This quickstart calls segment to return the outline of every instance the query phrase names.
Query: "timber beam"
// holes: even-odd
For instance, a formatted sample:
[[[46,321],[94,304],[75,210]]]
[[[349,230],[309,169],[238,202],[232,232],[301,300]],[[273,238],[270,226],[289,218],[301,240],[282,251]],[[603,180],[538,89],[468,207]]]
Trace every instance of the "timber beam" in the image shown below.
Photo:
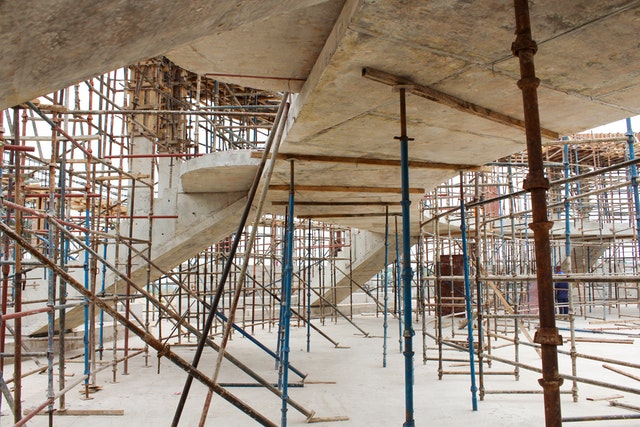
[[[356,186],[336,186],[314,185],[295,185],[295,192],[325,192],[366,193],[382,193],[401,194],[401,188],[389,187],[378,187]],[[270,185],[268,190],[275,191],[289,191],[289,184],[283,185]],[[414,188],[409,188],[409,192],[413,194],[422,194],[426,191],[422,188]]]
[[[335,213],[319,214],[299,215],[295,216],[300,219],[330,218],[347,218],[370,217],[384,217],[388,215],[384,212],[379,213]],[[402,216],[401,212],[392,213],[390,212],[387,214],[390,216]]]
[[[374,165],[383,166],[400,167],[400,160],[338,156],[316,155],[289,153],[279,153],[276,157],[277,160],[293,160],[309,162],[347,163],[358,165]],[[443,163],[423,161],[409,161],[410,168],[448,170],[459,171],[475,171],[480,170],[481,165]],[[258,151],[250,153],[252,158],[261,158],[261,152]]]
[[[410,93],[457,110],[471,114],[479,117],[522,130],[526,129],[524,120],[518,119],[496,111],[478,105],[435,89],[431,87],[417,84],[408,79],[390,74],[383,71],[365,67],[362,71],[362,76],[371,80],[391,86],[396,86],[400,85],[405,86]],[[559,133],[548,129],[541,128],[541,134],[545,137],[553,140],[557,140],[561,137]]]
[[[367,201],[305,201],[303,202],[296,202],[296,205],[305,206],[399,206],[400,202]],[[273,201],[271,205],[278,206],[283,206],[289,203],[286,201]]]

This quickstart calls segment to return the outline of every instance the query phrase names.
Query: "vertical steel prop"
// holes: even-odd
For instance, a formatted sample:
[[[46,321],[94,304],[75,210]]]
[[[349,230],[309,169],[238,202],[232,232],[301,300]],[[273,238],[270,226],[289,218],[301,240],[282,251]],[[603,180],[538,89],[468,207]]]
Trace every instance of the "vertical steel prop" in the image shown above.
[[[388,263],[389,237],[389,209],[386,205],[385,212],[385,240],[384,247],[385,245],[384,263],[384,308],[383,319],[384,317],[383,326],[383,368],[387,366],[387,349],[388,327],[388,288],[389,284]]]
[[[14,406],[14,420],[17,424],[22,418],[22,321],[21,317],[16,317],[14,321]],[[22,290],[23,284],[22,259],[22,248],[18,244],[14,242],[14,285],[13,289],[14,295],[14,312],[18,313],[22,311]],[[23,202],[21,195],[22,187],[22,157],[19,150],[12,155],[14,165],[15,179],[15,193],[14,200],[17,205]],[[16,106],[14,110],[13,126],[14,138],[13,146],[21,146],[20,131],[20,107]],[[18,234],[22,233],[22,213],[16,209],[15,214],[15,227]]]
[[[481,225],[479,220],[480,216],[480,206],[474,206],[475,235],[475,246],[474,250],[475,264],[476,305],[477,309],[478,353],[478,375],[479,397],[481,401],[484,399],[484,366],[483,353],[484,349],[483,332],[483,309],[481,273],[481,237],[480,231]],[[475,178],[475,184],[474,188],[475,198],[475,202],[479,201],[483,198],[480,194],[480,180],[481,174],[476,171]]]
[[[635,212],[634,213],[636,224],[636,232],[640,234],[640,198],[638,188],[638,179],[637,166],[633,164],[629,168],[631,182],[633,191],[634,205]],[[627,117],[626,122],[627,132],[626,132],[628,148],[627,152],[628,160],[635,160],[634,140],[634,136],[632,128],[631,119]],[[640,239],[639,244],[640,246]]]
[[[530,226],[534,234],[535,253],[537,270],[540,327],[535,336],[534,341],[541,345],[542,357],[542,378],[539,382],[543,388],[545,413],[545,426],[550,427],[562,426],[560,395],[560,388],[562,381],[558,372],[557,347],[563,343],[556,326],[554,308],[554,297],[550,251],[549,233],[552,223],[547,217],[547,209],[546,194],[549,187],[549,182],[544,174],[537,92],[539,81],[535,74],[534,56],[538,48],[531,35],[531,30],[528,0],[514,0],[516,27],[516,38],[512,45],[512,52],[519,59],[521,79],[517,83],[522,92],[529,172],[524,183],[524,189],[530,192],[532,203],[532,214],[533,220]]]
[[[564,186],[565,230],[565,249],[564,272],[569,273],[574,272],[573,269],[571,255],[571,233],[570,210],[570,204],[569,200],[570,194],[570,183],[566,182]],[[567,312],[569,317],[568,319],[571,326],[570,331],[570,340],[572,359],[572,374],[575,378],[577,375],[575,339],[575,332],[573,312],[572,293],[572,284],[568,282],[568,308]],[[564,144],[563,150],[564,178],[568,179],[570,175],[570,154],[568,144]],[[578,387],[576,379],[572,380],[572,397],[574,402],[578,402]],[[576,160],[579,158],[576,155]]]
[[[394,270],[394,298],[396,313],[398,320],[398,342],[399,352],[402,352],[403,318],[402,313],[401,294],[401,276],[400,278],[401,265],[400,248],[398,232],[398,217],[394,215],[395,227],[395,254],[396,256]]]
[[[83,338],[84,350],[84,374],[86,378],[84,382],[85,392],[85,398],[89,399],[89,378],[91,373],[90,364],[90,339],[89,335],[90,329],[90,317],[89,313],[90,309],[88,299],[85,298],[84,311],[83,310],[84,326]],[[88,196],[89,188],[87,188],[87,195],[85,198],[85,226],[86,228],[84,241],[87,248],[91,246],[90,235],[91,218],[90,201]],[[84,284],[86,289],[90,290],[90,271],[89,267],[90,257],[89,250],[84,250]]]
[[[283,324],[284,335],[281,352],[281,362],[280,366],[281,374],[282,399],[281,412],[281,427],[287,427],[288,375],[289,366],[290,340],[291,299],[293,272],[293,245],[294,223],[294,161],[290,161],[290,182],[289,199],[286,232],[286,253],[284,257],[285,265],[282,290],[283,290],[283,299],[281,319]]]
[[[465,292],[465,302],[467,326],[467,332],[469,356],[470,374],[471,385],[470,390],[472,394],[472,411],[478,411],[476,378],[475,367],[475,354],[473,330],[473,320],[471,290],[470,278],[469,259],[467,245],[467,230],[463,183],[463,173],[460,171],[460,201],[461,223],[461,230],[463,257],[464,280]]]
[[[312,291],[311,284],[312,256],[311,250],[312,246],[312,228],[311,217],[308,220],[308,226],[307,245],[308,249],[307,254],[307,273],[306,278],[307,282],[306,305],[306,315],[307,323],[306,321],[307,335],[307,344],[306,351],[310,352],[311,323],[311,295]]]
[[[411,261],[410,206],[411,202],[409,196],[409,176],[408,143],[412,139],[407,136],[406,115],[406,87],[398,86],[400,97],[400,108],[401,136],[394,138],[400,140],[401,162],[401,186],[402,198],[401,202],[402,212],[402,278],[404,321],[404,329],[403,333],[404,339],[405,375],[405,392],[406,420],[403,427],[415,427],[413,401],[413,355],[413,337],[415,333],[412,326],[411,289],[412,274]]]

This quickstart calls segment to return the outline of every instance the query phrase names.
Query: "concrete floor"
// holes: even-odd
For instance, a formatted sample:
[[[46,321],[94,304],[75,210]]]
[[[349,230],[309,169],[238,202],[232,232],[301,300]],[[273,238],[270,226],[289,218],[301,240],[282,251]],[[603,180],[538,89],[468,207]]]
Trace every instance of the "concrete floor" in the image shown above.
[[[341,320],[337,324],[327,321],[322,330],[341,344],[336,348],[316,334],[311,337],[311,353],[306,353],[306,332],[304,328],[294,328],[292,332],[291,362],[295,367],[308,374],[306,387],[289,389],[291,398],[320,417],[347,416],[349,421],[317,423],[321,426],[365,426],[386,427],[404,422],[404,357],[398,352],[397,321],[390,321],[388,346],[387,367],[382,369],[382,319],[371,315],[354,317],[355,322],[372,336],[366,339],[352,326]],[[67,394],[67,409],[124,409],[124,416],[60,416],[55,418],[55,425],[62,427],[81,426],[106,427],[127,425],[150,426],[170,425],[185,379],[185,372],[164,360],[157,375],[157,358],[151,354],[149,367],[145,366],[143,355],[130,361],[130,375],[119,374],[117,383],[111,383],[111,375],[108,371],[98,374],[97,384],[103,388],[94,393],[91,400],[83,400],[81,391],[76,389]],[[437,361],[422,362],[421,335],[419,329],[416,336],[415,387],[415,417],[417,425],[498,427],[518,424],[527,426],[544,425],[542,394],[487,394],[475,413],[471,408],[470,380],[468,375],[446,375],[442,381],[437,381]],[[607,400],[589,401],[585,398],[621,394],[625,397],[620,402],[638,405],[640,397],[579,383],[579,401],[574,404],[570,394],[562,394],[563,416],[579,416],[630,413],[626,410],[610,407]],[[269,380],[278,380],[273,362],[245,339],[235,338],[229,344],[229,351]],[[272,394],[259,388],[232,388],[228,390],[279,425],[280,419],[280,401]],[[208,425],[223,425],[233,427],[256,425],[254,421],[215,395],[208,419]],[[486,375],[485,390],[541,390],[537,382],[539,374],[521,370],[520,380],[516,382],[513,375]],[[578,343],[578,352],[633,361],[638,344],[616,344]],[[636,388],[636,381],[603,369],[600,362],[579,360],[578,375]],[[196,425],[200,415],[206,390],[198,383],[194,382],[180,425],[189,426]],[[45,399],[46,375],[27,377],[24,398],[25,410]],[[251,382],[235,368],[224,364],[220,382]],[[522,346],[520,362],[536,365],[540,362],[533,350]],[[287,425],[296,426],[306,425],[304,416],[290,408]],[[256,336],[266,344],[275,344],[276,333],[257,329]],[[498,348],[494,342],[493,354],[513,360],[513,346]],[[200,366],[206,372],[213,371],[214,355],[206,352]],[[444,362],[445,370],[465,371],[465,363]],[[172,346],[189,361],[193,357],[193,348]],[[513,372],[513,368],[495,363],[485,371]],[[570,373],[569,358],[560,356],[561,373]],[[597,318],[579,319],[577,327],[592,327]],[[47,426],[46,416],[37,416],[30,426]],[[77,363],[68,363],[69,371],[79,375],[82,367]],[[428,344],[428,357],[437,357],[436,348],[430,340]],[[4,401],[2,421],[9,422],[8,410]],[[447,357],[465,358],[465,354],[447,351]],[[457,330],[455,339],[465,339],[464,330]],[[570,390],[571,384],[567,381],[561,389]],[[445,334],[451,338],[450,331],[445,324]],[[568,325],[564,322],[559,322],[560,328]]]

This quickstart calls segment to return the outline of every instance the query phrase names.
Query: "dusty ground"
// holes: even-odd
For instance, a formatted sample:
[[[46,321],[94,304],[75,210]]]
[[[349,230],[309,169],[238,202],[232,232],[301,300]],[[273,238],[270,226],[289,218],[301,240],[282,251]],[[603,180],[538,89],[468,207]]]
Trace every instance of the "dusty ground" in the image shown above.
[[[405,395],[404,386],[404,359],[399,350],[397,320],[390,321],[388,345],[387,368],[382,367],[383,332],[382,319],[366,315],[353,318],[371,337],[363,337],[353,326],[342,320],[335,324],[327,321],[321,329],[341,345],[338,349],[315,332],[311,337],[311,353],[306,353],[306,328],[293,328],[290,360],[295,367],[308,374],[306,386],[289,388],[291,398],[320,417],[348,417],[349,421],[317,423],[318,426],[399,426],[404,422]],[[447,375],[440,381],[437,377],[437,361],[422,362],[422,341],[420,325],[416,325],[417,333],[415,341],[415,418],[417,426],[464,426],[487,427],[544,425],[542,394],[515,394],[515,390],[542,390],[537,383],[540,374],[521,370],[519,382],[514,375],[485,375],[484,385],[487,391],[513,391],[508,393],[486,395],[484,400],[478,402],[478,410],[473,412],[469,375]],[[91,400],[83,400],[79,388],[68,393],[66,406],[70,409],[124,409],[123,416],[56,416],[54,425],[62,427],[73,426],[169,426],[185,380],[185,373],[163,358],[159,376],[157,372],[157,358],[152,353],[149,366],[145,366],[144,355],[130,361],[130,375],[118,374],[117,382],[113,384],[110,369],[98,374],[97,383],[102,389],[92,394]],[[610,407],[608,400],[589,401],[585,398],[625,395],[619,402],[640,406],[640,396],[579,383],[579,401],[574,403],[570,394],[562,394],[562,416],[618,414],[634,414],[628,410]],[[613,357],[631,362],[637,360],[638,344],[616,343],[638,330],[615,330],[623,335],[582,333],[577,336],[614,341],[608,344],[578,342],[578,352]],[[275,383],[278,375],[272,359],[245,339],[236,336],[229,344],[229,352]],[[281,424],[280,399],[262,388],[232,387],[231,392],[276,423]],[[254,421],[215,395],[207,424],[230,427],[257,425]],[[640,389],[638,381],[602,368],[602,362],[578,360],[578,375]],[[46,375],[34,375],[25,379],[23,408],[35,407],[46,399]],[[206,391],[204,387],[194,382],[181,422],[184,427],[197,425]],[[225,363],[219,382],[251,383],[251,379],[234,367]],[[514,347],[500,340],[493,343],[493,354],[514,359]],[[521,346],[519,357],[523,363],[540,366],[539,358],[531,348]],[[579,319],[578,328],[617,327],[615,323],[601,323],[597,318]],[[263,343],[275,348],[276,332],[257,329],[256,334]],[[291,407],[288,413],[288,426],[305,426],[305,417]],[[640,425],[640,420],[589,422],[581,425]],[[212,372],[215,356],[207,352],[200,366],[204,372]],[[466,370],[469,365],[461,362],[444,362],[445,371]],[[8,405],[3,400],[1,425],[13,425]],[[486,372],[513,372],[513,367],[495,363]],[[569,356],[561,356],[561,373],[571,373]],[[48,426],[47,416],[36,416],[29,426]],[[189,361],[193,356],[194,348],[174,346]],[[82,369],[81,363],[67,363],[68,370],[78,376]],[[466,353],[447,351],[446,358],[466,359]],[[437,351],[428,339],[428,357],[437,357]],[[464,339],[465,330],[455,329],[455,339]],[[626,371],[640,376],[634,368],[620,367]],[[566,382],[562,390],[570,391],[572,383]],[[566,327],[567,322],[559,322],[557,326]],[[446,328],[446,334],[451,337],[451,329]],[[292,373],[290,381],[298,381]],[[434,332],[432,323],[427,330]],[[570,350],[567,343],[562,349]]]

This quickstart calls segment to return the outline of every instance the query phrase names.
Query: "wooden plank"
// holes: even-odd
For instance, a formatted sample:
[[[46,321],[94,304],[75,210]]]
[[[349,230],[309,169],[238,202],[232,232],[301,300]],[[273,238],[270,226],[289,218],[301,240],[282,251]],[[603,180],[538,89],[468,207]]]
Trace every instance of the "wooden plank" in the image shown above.
[[[304,384],[336,384],[336,381],[332,381],[308,380],[303,380]]]
[[[62,410],[54,410],[54,415],[57,416],[124,416],[124,409],[74,409],[76,410],[68,409],[64,409]],[[42,411],[36,415],[48,415],[48,412]],[[24,415],[27,415],[31,412],[28,410],[24,410]]]
[[[606,400],[611,401],[611,400],[624,398],[624,395],[618,394],[614,395],[609,395],[597,397],[587,397],[586,400],[591,401],[602,401]]]
[[[361,73],[365,78],[392,86],[401,85],[407,85],[413,87],[409,89],[410,93],[414,94],[429,100],[463,112],[467,113],[508,126],[524,130],[525,126],[524,121],[490,109],[472,103],[440,91],[431,87],[417,84],[407,79],[378,70],[370,68],[364,68]],[[541,134],[546,137],[555,140],[559,139],[559,133],[547,129],[541,128]]]
[[[329,202],[321,201],[296,201],[295,204],[297,206],[399,206],[402,202],[391,202],[369,201],[327,201]],[[278,206],[284,206],[288,205],[289,201],[273,201],[271,205]]]
[[[385,212],[379,213],[336,213],[318,214],[300,215],[296,215],[297,218],[302,219],[327,218],[346,218],[383,217],[387,216]],[[400,216],[403,214],[400,212],[395,213],[389,212],[389,216]]]
[[[633,344],[635,340],[631,339],[602,339],[592,338],[580,337],[576,337],[575,340],[577,342],[598,343],[621,344]]]
[[[345,421],[349,421],[349,417],[345,416],[336,416],[332,417],[312,417],[307,420],[307,423],[311,423],[330,422]]]
[[[132,178],[128,176],[111,175],[108,175],[104,176],[99,176],[94,179],[97,182],[105,181],[118,180],[131,180]],[[135,175],[136,179],[145,179],[150,178],[150,174],[139,174]]]
[[[312,162],[347,163],[349,164],[362,165],[362,164],[383,166],[400,167],[400,160],[372,158],[350,157],[338,156],[316,155],[289,153],[279,153],[276,158],[279,160],[293,160]],[[430,169],[451,170],[455,171],[466,170],[476,171],[481,169],[481,165],[461,164],[457,164],[434,162],[409,160],[409,168]],[[251,158],[262,158],[262,152],[251,152]]]
[[[401,194],[401,188],[387,187],[348,186],[324,186],[320,185],[316,186],[312,185],[295,185],[295,191],[297,192],[301,191],[308,192],[344,192],[351,193],[355,192],[360,193],[382,193]],[[277,191],[289,191],[289,185],[286,184],[282,185],[270,185],[268,190]],[[412,194],[423,194],[425,191],[421,188],[409,188],[409,192]]]

